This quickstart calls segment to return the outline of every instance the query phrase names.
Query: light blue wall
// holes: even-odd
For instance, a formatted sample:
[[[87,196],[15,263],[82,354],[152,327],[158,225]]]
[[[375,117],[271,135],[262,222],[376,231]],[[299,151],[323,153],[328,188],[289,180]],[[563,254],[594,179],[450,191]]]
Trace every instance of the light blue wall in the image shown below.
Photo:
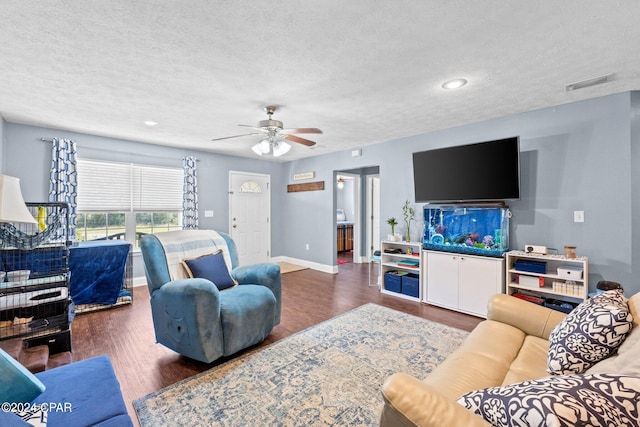
[[[4,139],[5,141],[4,132],[5,122],[1,115],[0,117],[0,174],[4,174]]]
[[[336,207],[344,210],[346,216],[346,220],[353,222],[355,219],[354,188],[355,184],[354,180],[345,180],[343,189],[338,189],[336,197],[337,198]]]
[[[630,157],[629,161],[631,165],[630,177],[631,187],[631,198],[632,202],[631,209],[631,223],[629,227],[632,244],[631,247],[631,268],[629,281],[634,280],[637,284],[637,277],[640,271],[640,92],[632,92],[631,97],[630,120]],[[640,283],[634,286],[639,287]]]
[[[56,137],[76,140],[79,157],[109,161],[129,162],[161,166],[182,167],[182,157],[192,155],[198,158],[199,212],[199,227],[228,232],[228,176],[230,170],[258,173],[270,174],[273,181],[281,182],[281,167],[275,163],[256,160],[135,142],[117,139],[17,124],[7,122],[5,126],[5,142],[4,146],[5,174],[20,177],[22,191],[26,201],[48,201],[48,187],[51,156],[51,143],[41,141],[41,138],[49,139]],[[140,262],[137,258],[134,262],[134,276],[144,275]],[[277,235],[281,226],[277,219],[272,221],[272,234]],[[214,218],[204,218],[204,210],[214,210]],[[277,206],[277,194],[276,203],[271,206]]]
[[[632,95],[628,92],[415,136],[365,147],[362,157],[353,158],[348,151],[285,163],[285,176],[290,180],[294,173],[316,171],[317,179],[332,183],[333,171],[376,164],[380,166],[381,190],[381,236],[390,232],[385,220],[391,216],[402,219],[402,204],[406,199],[413,201],[412,153],[429,149],[477,142],[519,135],[521,144],[522,184],[521,200],[509,202],[512,214],[510,248],[523,248],[525,244],[543,245],[561,250],[565,244],[576,244],[578,255],[589,256],[591,288],[602,278],[621,282],[630,292],[640,291],[640,282],[635,279],[632,254],[634,248],[632,210],[632,201],[637,210],[640,190],[635,187],[632,200],[632,172],[638,182],[637,161],[633,163],[630,117]],[[325,191],[287,194],[283,200],[282,216],[292,227],[285,228],[280,251],[285,255],[301,257],[322,264],[333,264],[332,212],[334,187],[329,185]],[[585,223],[573,223],[573,210],[585,210]],[[418,239],[422,226],[412,226],[412,239]],[[638,133],[636,129],[633,147],[637,148]],[[310,243],[310,251],[305,251],[305,243]]]
[[[227,184],[229,170],[270,173],[272,182],[272,255],[293,257],[325,265],[335,265],[335,188],[333,184],[336,171],[379,165],[381,184],[381,236],[389,233],[385,219],[391,216],[402,219],[401,207],[406,199],[413,201],[412,152],[520,135],[522,200],[509,202],[513,216],[511,223],[511,248],[521,248],[526,244],[536,244],[561,249],[566,244],[575,244],[579,255],[589,256],[591,289],[601,279],[620,281],[629,293],[640,291],[640,282],[634,279],[640,272],[640,236],[640,95],[628,92],[501,118],[363,147],[361,157],[352,157],[350,150],[284,163],[276,163],[176,149],[107,138],[8,123],[4,123],[3,160],[4,173],[21,177],[25,199],[46,200],[51,145],[40,141],[41,137],[66,137],[78,141],[79,151],[96,158],[178,166],[183,155],[196,155],[199,159],[201,226],[225,231],[228,227],[228,207]],[[293,183],[293,174],[315,171],[314,181],[325,181],[325,191],[287,193],[286,186]],[[585,210],[585,223],[573,223],[573,210]],[[412,239],[419,239],[422,231],[419,223],[412,226]],[[215,219],[204,218],[201,212],[215,209]]]

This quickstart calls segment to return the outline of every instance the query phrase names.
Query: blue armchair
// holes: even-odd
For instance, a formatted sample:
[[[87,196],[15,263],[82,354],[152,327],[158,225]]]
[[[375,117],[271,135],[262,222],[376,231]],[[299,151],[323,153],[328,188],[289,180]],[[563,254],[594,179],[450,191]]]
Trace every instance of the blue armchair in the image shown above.
[[[223,356],[228,356],[248,347],[263,341],[280,321],[281,305],[281,280],[280,267],[272,262],[239,267],[237,251],[234,241],[228,235],[210,230],[182,230],[145,235],[140,240],[150,298],[156,341],[189,358],[209,363]],[[188,273],[183,266],[183,261],[219,251],[224,255],[231,277],[237,282],[236,286],[220,291],[212,281],[202,278],[189,278]]]

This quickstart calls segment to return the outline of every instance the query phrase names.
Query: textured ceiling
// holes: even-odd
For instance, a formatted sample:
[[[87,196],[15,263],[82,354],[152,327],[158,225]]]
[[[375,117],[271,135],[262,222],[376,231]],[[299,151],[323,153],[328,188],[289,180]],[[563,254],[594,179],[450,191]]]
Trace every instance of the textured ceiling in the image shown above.
[[[321,135],[306,135],[319,143],[314,149],[296,145],[281,161],[327,153],[507,115],[640,88],[640,3],[636,1],[569,0],[463,1],[404,0],[363,2],[338,0],[261,2],[244,0],[139,1],[121,0],[99,1],[0,0],[0,114],[8,121],[125,139],[253,157],[250,146],[258,141],[256,136],[213,142],[209,140],[247,132],[236,124],[254,125],[267,117],[261,108],[272,103],[281,107],[272,118],[283,121],[286,127],[318,127],[325,132]],[[612,82],[566,93],[565,84],[615,72]],[[455,91],[441,89],[442,81],[459,77],[469,79],[469,85]],[[143,120],[157,121],[157,127],[145,127]]]

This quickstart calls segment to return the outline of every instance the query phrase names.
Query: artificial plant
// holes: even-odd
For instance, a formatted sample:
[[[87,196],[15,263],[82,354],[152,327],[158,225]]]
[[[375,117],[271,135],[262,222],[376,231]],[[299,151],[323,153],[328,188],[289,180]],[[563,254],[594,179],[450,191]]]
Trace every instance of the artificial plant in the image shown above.
[[[410,228],[411,223],[415,218],[415,210],[413,206],[409,202],[407,199],[402,208],[403,212],[404,221],[406,225],[406,241],[409,242],[411,241]]]

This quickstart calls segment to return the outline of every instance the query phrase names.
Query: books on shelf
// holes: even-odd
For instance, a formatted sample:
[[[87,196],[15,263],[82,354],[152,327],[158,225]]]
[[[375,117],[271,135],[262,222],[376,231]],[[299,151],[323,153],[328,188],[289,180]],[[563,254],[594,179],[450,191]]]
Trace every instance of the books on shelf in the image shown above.
[[[421,261],[417,260],[407,259],[405,260],[399,260],[397,263],[398,266],[413,268],[418,268]]]

